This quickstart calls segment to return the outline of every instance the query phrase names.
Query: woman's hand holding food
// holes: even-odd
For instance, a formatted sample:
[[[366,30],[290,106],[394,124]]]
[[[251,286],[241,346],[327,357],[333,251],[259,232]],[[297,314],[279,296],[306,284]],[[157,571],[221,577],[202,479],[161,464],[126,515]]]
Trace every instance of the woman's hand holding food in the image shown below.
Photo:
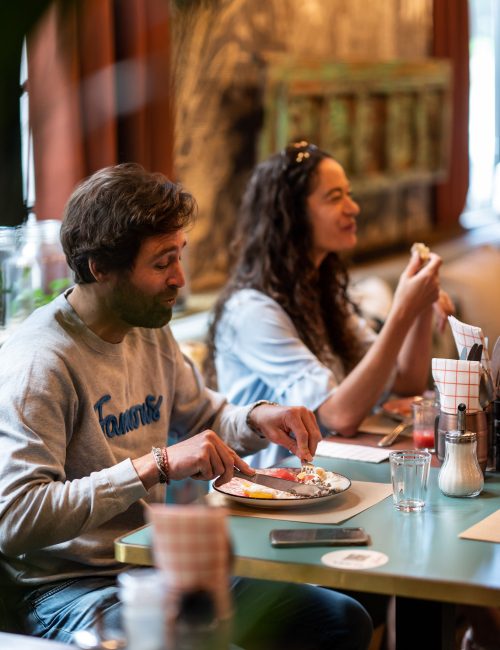
[[[394,295],[393,308],[395,311],[399,307],[409,316],[414,318],[431,305],[438,300],[440,291],[439,280],[439,269],[442,263],[441,258],[433,253],[429,254],[428,262],[424,263],[418,253],[414,251],[408,264],[401,276]]]

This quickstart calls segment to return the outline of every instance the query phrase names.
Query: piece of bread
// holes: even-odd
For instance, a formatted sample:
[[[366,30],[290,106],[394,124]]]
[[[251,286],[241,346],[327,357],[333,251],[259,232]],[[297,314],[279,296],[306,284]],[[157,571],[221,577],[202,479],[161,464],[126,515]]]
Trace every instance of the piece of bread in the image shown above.
[[[421,260],[425,262],[429,260],[430,253],[430,249],[424,243],[420,242],[415,242],[411,248],[411,253],[418,253]]]

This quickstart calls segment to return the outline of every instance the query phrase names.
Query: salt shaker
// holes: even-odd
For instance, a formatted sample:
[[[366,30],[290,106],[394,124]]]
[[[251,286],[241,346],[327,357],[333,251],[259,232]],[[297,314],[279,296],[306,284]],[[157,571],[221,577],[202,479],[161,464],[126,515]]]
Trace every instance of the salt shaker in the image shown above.
[[[445,459],[439,474],[438,483],[441,490],[446,496],[459,497],[475,497],[482,491],[484,483],[483,474],[477,458],[477,433],[465,431],[465,415],[466,405],[461,403],[458,407],[458,430],[447,431],[445,438]]]

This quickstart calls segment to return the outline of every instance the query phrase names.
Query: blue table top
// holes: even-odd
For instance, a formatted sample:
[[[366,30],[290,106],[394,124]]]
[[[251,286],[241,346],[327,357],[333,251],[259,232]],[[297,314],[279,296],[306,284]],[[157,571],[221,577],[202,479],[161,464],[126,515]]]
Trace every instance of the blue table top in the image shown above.
[[[321,556],[334,549],[330,547],[272,548],[268,536],[272,528],[292,528],[307,527],[311,524],[254,517],[230,516],[229,521],[235,557],[234,574],[250,577],[313,583],[333,587],[451,602],[484,605],[500,605],[500,544],[461,539],[457,535],[500,508],[500,474],[487,474],[484,491],[479,497],[468,499],[450,498],[443,495],[437,486],[438,468],[431,468],[427,503],[424,511],[415,514],[395,511],[390,497],[348,520],[343,525],[364,527],[371,537],[371,546],[365,547],[388,555],[388,563],[373,569],[353,570],[331,568],[321,563]],[[344,460],[317,458],[317,464],[345,475],[354,480],[390,482],[389,463],[374,464]],[[145,527],[116,541],[116,556],[120,561],[151,565],[151,528]]]

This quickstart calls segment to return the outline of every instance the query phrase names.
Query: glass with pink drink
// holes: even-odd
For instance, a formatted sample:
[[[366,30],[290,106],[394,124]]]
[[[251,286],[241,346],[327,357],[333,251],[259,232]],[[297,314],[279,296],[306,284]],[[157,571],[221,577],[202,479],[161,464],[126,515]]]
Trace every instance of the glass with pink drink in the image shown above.
[[[435,451],[435,427],[436,419],[440,413],[434,399],[423,398],[415,401],[412,405],[413,417],[413,442],[416,449],[427,449],[430,451]]]

